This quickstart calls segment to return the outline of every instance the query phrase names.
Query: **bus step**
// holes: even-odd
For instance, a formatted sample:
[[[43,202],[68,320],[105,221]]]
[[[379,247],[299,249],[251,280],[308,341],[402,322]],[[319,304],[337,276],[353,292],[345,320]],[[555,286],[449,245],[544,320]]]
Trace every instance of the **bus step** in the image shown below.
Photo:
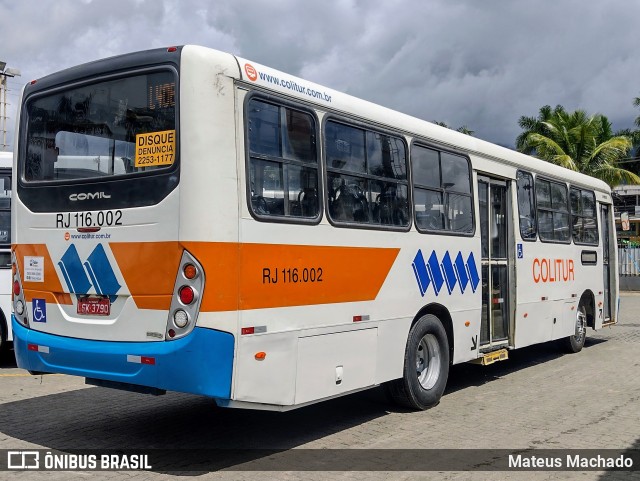
[[[470,361],[471,363],[480,364],[484,366],[492,364],[499,361],[508,360],[508,352],[506,348],[498,350],[483,354],[482,356],[474,360]]]

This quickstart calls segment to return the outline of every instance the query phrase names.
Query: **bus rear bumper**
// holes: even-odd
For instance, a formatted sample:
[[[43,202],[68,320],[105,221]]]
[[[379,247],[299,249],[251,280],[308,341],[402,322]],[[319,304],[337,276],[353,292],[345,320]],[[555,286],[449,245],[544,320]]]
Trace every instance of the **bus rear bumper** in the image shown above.
[[[25,328],[12,316],[14,347],[18,366],[29,371],[66,374],[150,387],[165,390],[199,394],[223,400],[230,398],[234,348],[234,339],[231,334],[209,329],[196,327],[192,333],[185,337],[174,341],[130,342],[100,341],[62,337]]]

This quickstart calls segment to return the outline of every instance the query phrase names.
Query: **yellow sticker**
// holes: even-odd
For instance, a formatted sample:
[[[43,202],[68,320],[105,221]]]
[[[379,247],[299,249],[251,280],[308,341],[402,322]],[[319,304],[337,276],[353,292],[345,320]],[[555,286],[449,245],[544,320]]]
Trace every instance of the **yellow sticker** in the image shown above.
[[[173,164],[175,157],[175,130],[162,131],[142,134],[136,134],[136,140],[135,167],[145,167],[169,165]]]

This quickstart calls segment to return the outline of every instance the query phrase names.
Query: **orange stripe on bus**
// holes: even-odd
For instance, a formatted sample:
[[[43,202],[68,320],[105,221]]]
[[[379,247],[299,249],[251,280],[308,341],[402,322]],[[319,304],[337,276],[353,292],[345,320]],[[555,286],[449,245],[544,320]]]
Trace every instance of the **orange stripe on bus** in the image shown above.
[[[169,310],[176,277],[183,249],[178,242],[171,242],[114,242],[109,245],[128,288],[138,308],[146,309]]]
[[[40,295],[44,293],[51,293],[50,302],[56,299],[58,304],[64,304],[68,305],[72,304],[71,296],[67,293],[64,293],[59,278],[52,261],[46,244],[18,244],[13,247],[15,252],[20,272],[22,279],[26,302],[32,301],[35,291]],[[28,282],[24,280],[24,256],[42,257],[44,261],[44,265],[43,282]]]
[[[379,248],[261,244],[209,243],[187,242],[183,244],[201,263],[205,271],[206,279],[201,308],[204,312],[269,308],[372,300],[376,298],[399,252],[399,248]]]
[[[169,310],[183,249],[191,252],[203,267],[206,279],[201,308],[203,312],[230,311],[372,300],[376,298],[399,252],[399,248],[382,248],[233,243],[197,242],[114,242],[109,245],[128,289],[139,309]],[[59,304],[71,304],[71,296],[64,291],[45,245],[20,245],[15,247],[21,272],[24,272],[23,256],[39,256],[45,258],[44,283],[24,283],[26,298],[34,293],[50,292],[49,303],[56,299]]]

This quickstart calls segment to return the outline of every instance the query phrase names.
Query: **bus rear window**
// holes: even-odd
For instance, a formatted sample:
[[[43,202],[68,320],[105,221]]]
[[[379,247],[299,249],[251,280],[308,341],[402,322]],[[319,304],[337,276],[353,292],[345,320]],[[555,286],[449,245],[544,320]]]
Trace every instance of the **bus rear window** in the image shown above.
[[[27,104],[26,158],[23,173],[24,180],[28,182],[90,179],[147,172],[170,167],[176,162],[176,86],[174,73],[169,70],[104,81],[71,88],[49,94],[35,96]]]

